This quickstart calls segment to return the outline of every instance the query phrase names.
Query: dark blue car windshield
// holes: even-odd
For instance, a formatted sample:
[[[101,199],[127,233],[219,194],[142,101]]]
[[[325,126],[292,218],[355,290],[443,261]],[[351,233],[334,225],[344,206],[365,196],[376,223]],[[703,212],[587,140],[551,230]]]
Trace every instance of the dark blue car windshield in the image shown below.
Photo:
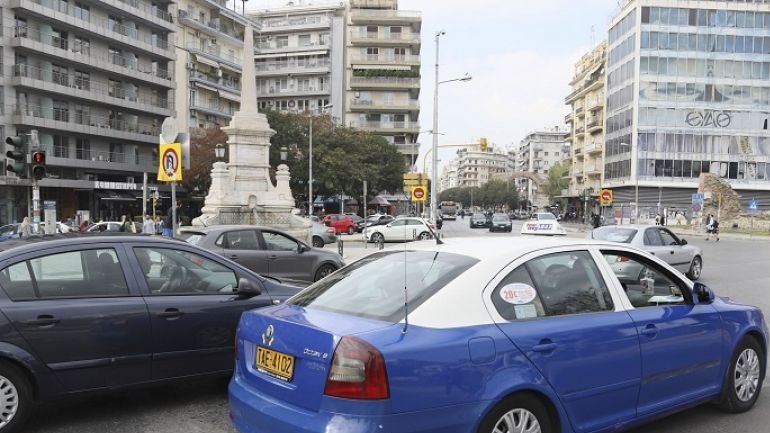
[[[426,251],[393,251],[376,253],[337,271],[304,290],[289,300],[288,304],[342,313],[348,315],[395,322],[404,318],[404,293],[406,287],[408,309],[412,311],[451,281],[479,261],[474,258],[457,254]]]

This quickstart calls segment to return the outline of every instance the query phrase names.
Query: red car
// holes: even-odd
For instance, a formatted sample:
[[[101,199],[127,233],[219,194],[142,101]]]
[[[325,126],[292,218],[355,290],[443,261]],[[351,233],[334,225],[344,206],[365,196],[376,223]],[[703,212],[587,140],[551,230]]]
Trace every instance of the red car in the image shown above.
[[[353,219],[349,215],[341,214],[329,214],[324,217],[322,221],[326,226],[333,227],[337,234],[346,233],[351,235],[355,233],[357,229],[357,225]]]

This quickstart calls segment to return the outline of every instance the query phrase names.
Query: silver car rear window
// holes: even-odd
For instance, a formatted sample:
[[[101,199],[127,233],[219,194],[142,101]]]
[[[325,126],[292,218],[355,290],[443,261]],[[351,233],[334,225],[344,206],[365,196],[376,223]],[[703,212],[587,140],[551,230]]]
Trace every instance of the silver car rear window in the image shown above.
[[[606,226],[608,227],[601,227],[593,230],[592,237],[595,239],[613,242],[624,243],[630,243],[636,234],[638,230],[630,228],[619,228]]]

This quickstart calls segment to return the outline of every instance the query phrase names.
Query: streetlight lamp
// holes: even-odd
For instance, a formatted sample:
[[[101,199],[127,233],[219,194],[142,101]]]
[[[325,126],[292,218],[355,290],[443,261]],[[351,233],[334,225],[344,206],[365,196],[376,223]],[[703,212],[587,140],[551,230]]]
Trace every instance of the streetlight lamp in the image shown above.
[[[436,219],[438,192],[438,178],[437,174],[438,156],[438,100],[438,92],[440,84],[456,81],[468,81],[473,78],[467,74],[462,77],[444,81],[439,81],[439,40],[440,36],[445,35],[445,31],[441,30],[435,34],[435,44],[436,48],[435,59],[435,76],[434,95],[433,118],[432,163],[431,186],[431,208],[430,221],[435,223]]]
[[[309,121],[309,169],[308,186],[309,192],[308,199],[308,215],[313,215],[313,204],[314,200],[313,197],[313,122],[314,116],[312,112]],[[333,104],[328,104],[321,107],[321,111],[322,115],[326,109],[333,107]]]
[[[286,162],[287,160],[288,154],[288,150],[286,146],[282,146],[280,149],[280,159],[282,162]]]
[[[221,161],[224,159],[225,153],[225,147],[223,144],[219,143],[215,145],[215,157],[217,161]]]

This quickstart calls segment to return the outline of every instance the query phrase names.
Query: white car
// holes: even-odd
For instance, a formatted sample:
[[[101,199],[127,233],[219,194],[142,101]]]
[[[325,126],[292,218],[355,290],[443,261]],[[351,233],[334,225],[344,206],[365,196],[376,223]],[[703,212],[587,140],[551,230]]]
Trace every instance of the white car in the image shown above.
[[[562,228],[557,219],[552,213],[546,212],[536,213],[533,218],[524,223],[521,230],[521,234],[540,235],[547,235],[551,236],[558,235],[566,235],[566,231]]]
[[[386,225],[373,226],[366,228],[365,233],[367,241],[378,243],[385,242],[403,242],[415,240],[425,240],[433,237],[434,225],[427,222],[421,218],[413,217],[398,218]]]

